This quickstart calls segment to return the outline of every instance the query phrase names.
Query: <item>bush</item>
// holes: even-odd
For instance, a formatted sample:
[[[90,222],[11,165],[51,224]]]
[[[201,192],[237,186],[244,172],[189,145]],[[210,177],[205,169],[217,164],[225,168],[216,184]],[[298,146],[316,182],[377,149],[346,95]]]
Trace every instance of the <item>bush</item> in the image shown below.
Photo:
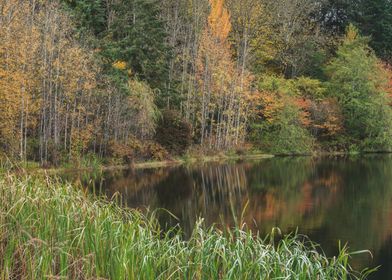
[[[148,160],[146,159],[151,159],[160,161],[170,159],[170,158],[169,154],[166,149],[161,146],[160,144],[153,141],[147,141],[143,146],[142,155],[143,159]]]
[[[132,138],[126,143],[122,143],[115,141],[111,141],[108,148],[109,154],[108,154],[112,159],[119,160],[123,163],[128,164],[138,160],[151,160],[149,159],[158,160],[163,160],[170,159],[169,154],[166,149],[159,144],[153,141],[146,141],[142,142],[136,138]]]
[[[265,76],[261,81],[259,86],[261,94],[258,106],[258,118],[251,126],[250,140],[257,146],[264,151],[279,154],[307,154],[313,151],[315,139],[307,129],[310,123],[309,114],[298,103],[299,91],[304,92],[309,92],[320,84],[307,80],[303,83],[303,87],[298,86],[302,83],[292,80],[287,80],[281,77]],[[322,93],[322,89],[317,89],[318,94]]]
[[[162,117],[160,121],[156,130],[156,134],[155,138],[157,142],[167,149],[170,153],[176,155],[180,155],[184,154],[192,142],[192,131],[191,126],[178,112],[171,110],[167,110],[162,113]]]
[[[300,125],[298,114],[298,110],[293,106],[287,105],[280,113],[274,123],[265,122],[260,124],[254,124],[252,128],[251,138],[255,144],[263,150],[267,152],[278,154],[308,154],[312,152],[314,145],[314,139],[308,131]]]

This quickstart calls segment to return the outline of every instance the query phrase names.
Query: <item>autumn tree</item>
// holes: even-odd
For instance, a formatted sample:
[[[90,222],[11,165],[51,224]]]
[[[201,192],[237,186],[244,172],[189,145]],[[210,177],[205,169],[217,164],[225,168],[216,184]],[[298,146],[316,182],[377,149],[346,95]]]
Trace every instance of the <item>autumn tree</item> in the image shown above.
[[[321,76],[321,65],[325,62],[326,48],[330,43],[328,34],[323,33],[319,23],[314,19],[314,15],[318,13],[321,7],[323,1],[305,0],[282,0],[278,1],[272,0],[265,0],[265,9],[268,13],[269,20],[269,25],[272,30],[272,34],[271,39],[276,53],[267,61],[262,61],[268,66],[277,69],[277,74],[283,74],[288,78],[298,77],[302,75],[309,75],[315,77]]]
[[[273,45],[273,36],[270,24],[271,20],[268,13],[267,14],[265,4],[263,1],[255,0],[228,0],[227,5],[231,15],[232,29],[230,35],[230,40],[233,44],[233,47],[236,51],[236,57],[239,70],[243,73],[247,70],[251,70],[259,73],[267,70],[267,67],[263,67],[267,62],[275,57],[276,53],[276,49]]]
[[[197,59],[200,39],[205,28],[205,20],[209,12],[209,4],[208,0],[162,0],[160,5],[161,7],[161,17],[165,25],[168,45],[172,51],[172,55],[169,58],[169,73],[167,83],[169,92],[176,91],[166,101],[165,107],[177,110],[184,114],[188,120],[191,116],[191,108],[195,100],[197,88],[196,76],[197,68]]]
[[[35,97],[36,93],[37,80],[35,80],[35,71],[38,71],[34,54],[38,50],[39,32],[34,25],[34,7],[23,1],[0,1],[0,35],[1,39],[0,44],[0,118],[0,148],[11,156],[17,155],[24,160],[27,148],[27,136],[29,132],[28,128],[34,127],[37,123],[33,119],[33,115],[36,111],[37,101]]]
[[[325,142],[327,140],[331,140],[343,132],[343,118],[341,110],[336,98],[327,96],[325,85],[318,80],[305,77],[301,77],[290,81],[291,82],[295,96],[294,104],[300,109],[300,120],[302,124],[311,134],[314,137],[321,142]]]
[[[231,29],[230,15],[224,4],[224,0],[210,0],[210,14],[208,18],[207,26],[203,32],[200,43],[197,62],[197,76],[200,94],[197,98],[196,108],[194,108],[197,120],[196,125],[200,139],[201,144],[211,148],[218,149],[227,148],[238,144],[244,140],[247,119],[249,111],[249,99],[251,94],[249,88],[251,78],[249,74],[238,71],[231,55],[231,47],[228,40],[229,33]]]
[[[0,2],[0,35],[2,39],[0,43],[0,94],[1,100],[0,149],[9,156],[39,161],[43,164],[58,164],[63,161],[71,160],[75,162],[88,153],[92,152],[102,156],[107,152],[109,142],[113,140],[125,142],[134,137],[141,139],[152,139],[158,114],[155,102],[156,93],[147,84],[136,79],[127,63],[119,60],[110,64],[111,71],[126,79],[125,86],[119,88],[97,64],[98,50],[94,51],[89,50],[78,41],[77,31],[70,18],[58,1],[31,1],[5,0]]]

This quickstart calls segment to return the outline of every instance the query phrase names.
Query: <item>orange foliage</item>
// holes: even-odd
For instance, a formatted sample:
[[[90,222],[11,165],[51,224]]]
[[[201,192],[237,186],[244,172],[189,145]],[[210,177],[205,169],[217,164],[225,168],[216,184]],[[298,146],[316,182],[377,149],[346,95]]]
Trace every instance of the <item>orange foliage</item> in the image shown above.
[[[343,128],[343,116],[339,105],[336,99],[326,99],[320,103],[320,111],[324,118],[320,118],[322,120],[315,124],[315,128],[319,128],[325,136],[333,136],[338,134],[342,132]]]
[[[260,113],[258,114],[261,116],[269,122],[272,123],[275,119],[279,111],[283,109],[284,105],[283,99],[276,93],[272,92],[264,92],[260,95],[260,99],[259,102],[261,103],[262,109]]]
[[[209,16],[208,19],[209,26],[213,35],[221,40],[226,40],[228,36],[231,29],[230,15],[228,11],[224,6],[224,4],[225,0],[209,0],[211,7],[211,11]]]
[[[327,137],[336,135],[343,130],[343,116],[341,112],[340,108],[336,100],[331,98],[320,101],[312,100],[308,98],[301,97],[294,100],[294,104],[299,108],[300,112],[300,116],[299,116],[301,124],[306,128],[311,130],[319,136],[323,136]]]
[[[230,16],[228,11],[224,4],[225,0],[210,0],[211,9],[207,24],[200,40],[200,44],[196,63],[197,67],[197,79],[200,91],[200,95],[196,97],[197,101],[195,112],[198,123],[196,126],[200,135],[202,145],[208,143],[209,148],[218,149],[232,147],[242,142],[245,137],[247,115],[249,114],[252,95],[250,88],[253,77],[245,70],[240,72],[237,68],[232,58],[232,52],[229,41],[227,39],[231,29]]]
[[[313,102],[309,99],[305,98],[300,97],[302,98],[296,98],[294,101],[295,105],[300,109],[300,116],[299,116],[301,124],[305,127],[310,127],[312,124],[312,122],[310,110],[312,103]]]
[[[127,63],[123,61],[117,61],[113,63],[112,66],[116,69],[121,70],[125,70],[127,67]]]

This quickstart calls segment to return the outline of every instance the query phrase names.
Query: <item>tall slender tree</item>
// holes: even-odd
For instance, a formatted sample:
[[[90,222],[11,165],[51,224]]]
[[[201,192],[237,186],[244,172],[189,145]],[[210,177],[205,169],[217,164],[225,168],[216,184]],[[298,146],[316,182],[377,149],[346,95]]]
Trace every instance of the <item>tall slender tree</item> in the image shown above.
[[[196,111],[201,144],[217,149],[227,148],[238,144],[243,140],[247,122],[249,90],[250,77],[247,73],[238,71],[232,57],[230,44],[228,38],[232,26],[230,20],[230,15],[224,4],[224,0],[210,0],[211,9],[207,25],[201,38],[197,62],[197,77],[199,85],[200,96],[198,98],[198,107]]]

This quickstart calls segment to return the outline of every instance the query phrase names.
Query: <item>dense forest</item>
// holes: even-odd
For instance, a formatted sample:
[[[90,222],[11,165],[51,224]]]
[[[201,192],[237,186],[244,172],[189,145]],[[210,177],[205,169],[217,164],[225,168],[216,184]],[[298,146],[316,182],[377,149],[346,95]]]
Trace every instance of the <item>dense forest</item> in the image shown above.
[[[293,154],[320,151],[335,152],[392,151],[392,3],[388,0],[89,0],[0,0],[0,157],[39,162],[43,165],[57,165],[67,162],[77,163],[84,158],[110,158],[119,162],[154,159],[160,160],[189,153],[204,154],[218,152],[255,150],[267,153]]]

